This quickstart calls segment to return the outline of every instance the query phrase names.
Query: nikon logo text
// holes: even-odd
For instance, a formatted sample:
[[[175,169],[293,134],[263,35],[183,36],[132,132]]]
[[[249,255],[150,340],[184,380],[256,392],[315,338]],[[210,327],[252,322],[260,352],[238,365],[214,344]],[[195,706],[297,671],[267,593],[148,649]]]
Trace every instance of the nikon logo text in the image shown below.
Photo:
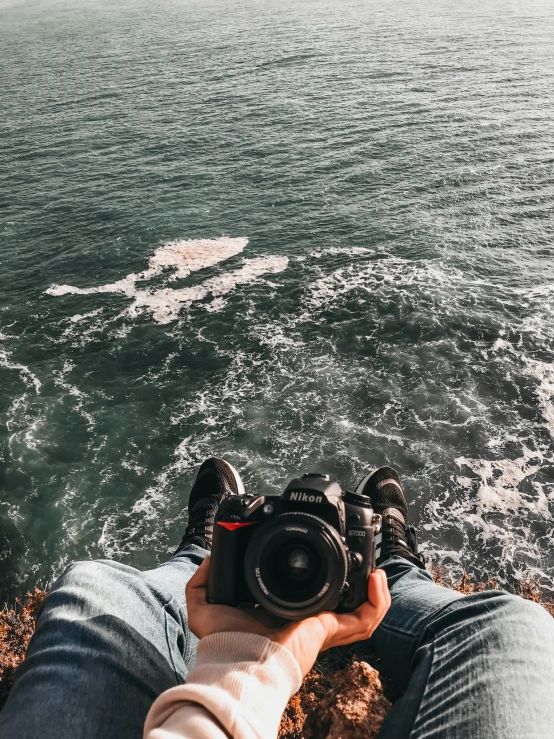
[[[316,503],[322,503],[324,498],[320,495],[312,495],[307,493],[301,492],[291,492],[289,499],[291,501],[305,502]]]

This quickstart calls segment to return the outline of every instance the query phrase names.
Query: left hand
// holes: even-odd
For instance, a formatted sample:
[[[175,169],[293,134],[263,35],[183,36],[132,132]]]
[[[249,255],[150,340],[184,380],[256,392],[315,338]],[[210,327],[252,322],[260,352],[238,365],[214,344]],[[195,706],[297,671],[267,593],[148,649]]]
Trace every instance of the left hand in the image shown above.
[[[186,595],[189,624],[192,632],[200,639],[213,633],[233,631],[259,634],[275,641],[289,650],[297,660],[303,676],[311,669],[320,651],[369,638],[383,618],[391,603],[386,576],[383,570],[374,570],[368,581],[368,600],[352,613],[337,614],[327,611],[297,622],[284,622],[260,608],[239,608],[208,603],[206,593],[209,563],[208,556],[187,584]]]

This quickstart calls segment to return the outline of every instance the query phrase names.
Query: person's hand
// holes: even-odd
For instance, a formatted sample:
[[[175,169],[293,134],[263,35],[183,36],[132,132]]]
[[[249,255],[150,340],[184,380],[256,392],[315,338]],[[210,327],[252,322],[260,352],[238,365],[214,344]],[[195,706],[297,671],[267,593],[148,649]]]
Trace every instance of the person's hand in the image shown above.
[[[320,651],[369,638],[383,618],[391,603],[385,572],[381,570],[375,570],[368,580],[368,600],[352,613],[340,614],[326,611],[298,622],[283,622],[260,608],[239,608],[208,603],[206,590],[208,577],[209,557],[207,557],[187,585],[186,592],[189,625],[192,632],[200,639],[214,633],[232,631],[255,633],[273,640],[287,648],[297,661],[304,676],[313,665]]]

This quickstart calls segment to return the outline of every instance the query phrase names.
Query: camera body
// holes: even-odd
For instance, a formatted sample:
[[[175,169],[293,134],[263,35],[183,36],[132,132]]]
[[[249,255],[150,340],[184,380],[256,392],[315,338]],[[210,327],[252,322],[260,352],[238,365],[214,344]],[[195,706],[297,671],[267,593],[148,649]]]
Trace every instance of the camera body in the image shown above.
[[[293,479],[280,496],[246,495],[229,496],[223,500],[216,516],[208,581],[208,602],[233,606],[259,604],[272,613],[291,620],[298,620],[323,611],[350,612],[367,600],[368,579],[375,566],[375,536],[380,532],[381,517],[375,514],[367,497],[349,492],[343,493],[338,483],[330,481],[328,476],[314,473]]]

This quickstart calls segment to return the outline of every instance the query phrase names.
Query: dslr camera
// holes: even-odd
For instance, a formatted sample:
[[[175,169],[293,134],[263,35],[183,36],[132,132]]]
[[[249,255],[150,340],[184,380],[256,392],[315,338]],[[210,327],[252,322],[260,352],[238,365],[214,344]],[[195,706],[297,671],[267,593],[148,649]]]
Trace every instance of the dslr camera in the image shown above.
[[[216,515],[208,580],[208,602],[233,606],[258,604],[273,614],[291,620],[299,620],[323,611],[351,612],[367,600],[368,579],[375,566],[375,537],[381,530],[381,517],[373,512],[369,498],[349,492],[343,493],[338,483],[331,481],[328,475],[311,473],[292,480],[280,496],[232,495],[223,500]]]

